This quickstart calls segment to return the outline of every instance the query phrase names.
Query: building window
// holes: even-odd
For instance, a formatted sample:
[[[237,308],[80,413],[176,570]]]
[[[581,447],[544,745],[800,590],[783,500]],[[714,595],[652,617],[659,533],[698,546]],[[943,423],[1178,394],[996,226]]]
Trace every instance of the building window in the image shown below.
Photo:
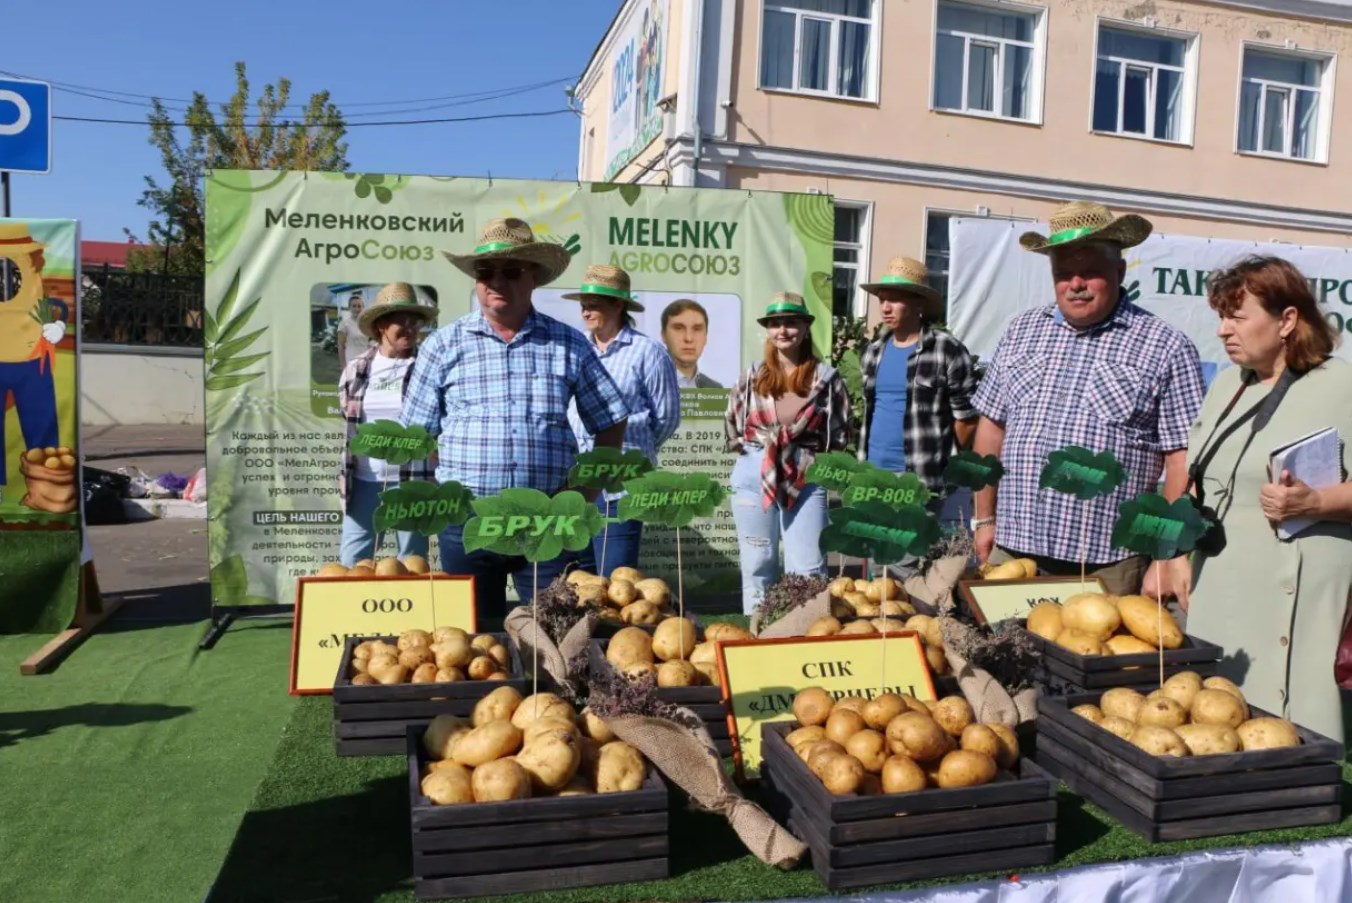
[[[930,285],[944,297],[944,313],[939,322],[946,322],[949,295],[949,280],[951,251],[949,229],[949,220],[956,218],[972,217],[973,213],[927,210],[925,228],[925,263]],[[1033,222],[1032,218],[994,215],[986,213],[981,218],[1013,222]]]
[[[1116,27],[1104,26],[1099,29],[1093,105],[1093,130],[1097,132],[1139,136],[1174,142],[1186,142],[1187,65],[1189,42],[1186,38],[1150,34]]]
[[[1250,153],[1265,154],[1305,160],[1318,159],[1321,155],[1321,137],[1327,106],[1327,90],[1325,84],[1330,67],[1327,59],[1261,50],[1246,47],[1244,51],[1239,110],[1239,151]]]
[[[871,100],[874,93],[874,18],[875,0],[767,0],[764,7],[761,55],[761,86],[797,92]]]
[[[838,203],[835,207],[833,285],[833,317],[852,317],[856,315],[855,307],[860,281],[860,269],[866,262],[864,258],[867,235],[868,207]]]
[[[933,100],[935,108],[1021,120],[1035,120],[1036,56],[1039,14],[999,10],[941,0],[938,7]]]

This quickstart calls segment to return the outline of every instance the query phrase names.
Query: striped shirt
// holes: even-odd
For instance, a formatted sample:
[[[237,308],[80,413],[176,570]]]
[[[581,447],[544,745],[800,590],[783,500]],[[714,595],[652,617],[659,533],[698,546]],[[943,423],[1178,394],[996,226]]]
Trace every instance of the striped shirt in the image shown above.
[[[356,478],[357,460],[350,450],[350,444],[363,420],[364,401],[369,382],[371,365],[378,352],[378,347],[373,345],[366,351],[349,362],[340,377],[339,386],[339,406],[346,423],[346,442],[344,446],[343,465],[339,482],[340,496],[345,512],[347,500],[352,496],[353,482]],[[407,463],[400,468],[400,482],[412,480],[432,481],[431,468],[427,459]],[[403,393],[406,402],[411,376],[416,365],[404,374]]]
[[[482,498],[512,487],[534,488],[551,494],[564,488],[578,445],[568,421],[569,405],[575,402],[582,423],[593,436],[627,419],[627,408],[619,389],[583,336],[574,329],[534,309],[509,343],[498,337],[479,309],[438,330],[423,343],[405,402],[403,424],[420,425],[438,437],[439,459],[436,475],[439,482],[458,481]]]
[[[1055,304],[1024,311],[1011,321],[978,388],[973,404],[980,414],[1006,427],[1001,458],[1006,470],[997,492],[997,543],[1006,549],[1066,561],[1080,561],[1082,531],[1087,523],[1087,562],[1105,564],[1131,556],[1130,550],[1112,547],[1111,533],[1121,503],[1141,493],[1156,491],[1162,474],[1164,453],[1185,448],[1204,394],[1198,352],[1187,337],[1161,319],[1124,300],[1105,322],[1079,332],[1063,320]],[[1037,485],[1049,454],[1072,445],[1113,453],[1128,475],[1114,493],[1087,502]]]
[[[675,433],[680,421],[680,400],[676,369],[663,345],[627,326],[623,326],[613,340],[601,351],[591,339],[591,344],[607,371],[619,386],[629,412],[623,444],[623,449],[640,451],[655,467],[659,466],[658,453],[661,446]],[[581,451],[591,451],[595,437],[584,427],[575,404],[569,410],[569,420]]]

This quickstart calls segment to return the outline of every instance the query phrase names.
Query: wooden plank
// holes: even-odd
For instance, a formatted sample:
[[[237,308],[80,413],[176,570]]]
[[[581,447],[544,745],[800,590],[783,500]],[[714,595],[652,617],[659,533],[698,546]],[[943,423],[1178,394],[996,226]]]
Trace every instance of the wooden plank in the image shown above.
[[[335,721],[344,722],[401,719],[426,721],[440,714],[446,714],[469,718],[475,704],[473,700],[456,699],[440,701],[425,701],[381,702],[358,705],[335,705]]]
[[[1159,687],[1158,667],[1152,668],[1141,667],[1096,671],[1080,671],[1063,662],[1048,658],[1043,661],[1048,673],[1066,683],[1085,691],[1096,690],[1101,691],[1115,687],[1128,687],[1141,690],[1144,696]],[[1181,665],[1166,665],[1165,670],[1165,680],[1181,672],[1191,671],[1204,678],[1216,674],[1220,668],[1217,661]]]
[[[1039,718],[1037,759],[1041,765],[1048,741],[1070,752],[1090,766],[1112,776],[1147,799],[1159,799],[1162,793],[1162,780],[1147,774],[1108,750],[1067,729],[1061,722]],[[1090,725],[1105,734],[1110,732]]]
[[[1135,666],[1159,669],[1159,653],[1155,652],[1124,655],[1092,656],[1080,655],[1056,643],[1048,641],[1038,635],[1028,633],[1031,642],[1042,654],[1045,661],[1059,661],[1078,673],[1119,670]],[[1223,656],[1223,651],[1220,647],[1205,640],[1185,634],[1183,647],[1173,650],[1164,650],[1163,658],[1166,669],[1177,666],[1186,671],[1188,665],[1219,661]]]
[[[668,856],[668,837],[664,827],[662,833],[643,836],[551,844],[536,844],[532,833],[517,846],[461,852],[427,853],[415,852],[413,862],[414,876],[436,878],[452,876],[469,876],[534,869],[651,859]]]
[[[533,823],[528,830],[530,844],[620,838],[666,833],[668,827],[668,813],[664,811],[590,818],[585,820]],[[467,851],[509,846],[523,841],[521,825],[513,825],[419,830],[413,833],[413,849],[417,852]]]
[[[499,874],[437,879],[415,879],[415,894],[418,900],[442,900],[514,893],[545,892],[567,888],[663,879],[669,875],[669,864],[666,857],[648,860],[523,871]]]
[[[947,855],[1001,850],[1055,841],[1056,825],[1054,820],[1021,826],[959,832],[843,846],[827,845],[828,863],[832,868],[851,868]],[[825,826],[813,825],[818,832]]]
[[[368,739],[364,740],[340,739],[335,741],[335,748],[338,755],[346,757],[357,756],[371,756],[402,755],[404,751],[404,742],[396,737],[388,739]]]
[[[348,722],[335,722],[334,727],[334,736],[338,739],[363,739],[392,738],[398,740],[402,751],[405,735],[408,727],[419,722],[400,719]]]
[[[831,845],[842,845],[953,832],[969,826],[974,817],[987,827],[993,828],[1055,821],[1057,812],[1057,801],[1053,799],[1036,802],[987,807],[973,810],[961,810],[831,825],[826,838]]]
[[[88,562],[81,566],[79,597],[72,627],[62,631],[49,640],[21,662],[19,668],[21,676],[31,676],[47,672],[67,657],[120,608],[123,602],[122,598],[104,599],[99,595],[93,562]]]

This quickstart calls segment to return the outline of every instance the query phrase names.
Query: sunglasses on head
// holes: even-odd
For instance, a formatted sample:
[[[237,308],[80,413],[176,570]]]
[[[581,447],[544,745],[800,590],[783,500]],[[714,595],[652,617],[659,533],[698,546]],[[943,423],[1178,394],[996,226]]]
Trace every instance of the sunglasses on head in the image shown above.
[[[490,264],[478,265],[474,268],[475,279],[482,282],[490,281],[497,275],[501,275],[505,280],[513,281],[520,278],[527,269],[525,265],[517,263],[509,263],[495,266]]]

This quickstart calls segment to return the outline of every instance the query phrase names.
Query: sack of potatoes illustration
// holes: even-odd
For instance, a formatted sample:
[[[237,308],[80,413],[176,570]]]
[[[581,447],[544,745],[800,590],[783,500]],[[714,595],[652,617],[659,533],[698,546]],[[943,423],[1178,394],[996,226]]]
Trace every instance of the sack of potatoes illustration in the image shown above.
[[[72,513],[78,509],[78,461],[72,448],[67,447],[30,448],[20,459],[20,470],[26,481],[27,493],[20,504],[35,510],[56,514]]]

